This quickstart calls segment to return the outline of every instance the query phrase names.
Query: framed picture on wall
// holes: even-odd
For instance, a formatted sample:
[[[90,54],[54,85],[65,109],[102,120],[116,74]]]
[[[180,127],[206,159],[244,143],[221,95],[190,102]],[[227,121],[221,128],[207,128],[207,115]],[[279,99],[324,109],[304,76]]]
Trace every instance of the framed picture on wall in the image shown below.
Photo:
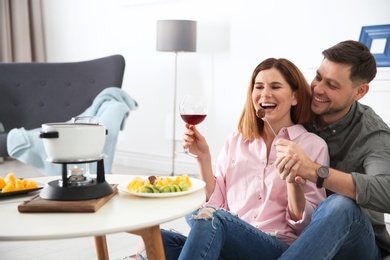
[[[390,23],[385,25],[365,26],[362,27],[360,36],[359,41],[363,43],[368,47],[375,58],[377,63],[377,67],[390,67]]]

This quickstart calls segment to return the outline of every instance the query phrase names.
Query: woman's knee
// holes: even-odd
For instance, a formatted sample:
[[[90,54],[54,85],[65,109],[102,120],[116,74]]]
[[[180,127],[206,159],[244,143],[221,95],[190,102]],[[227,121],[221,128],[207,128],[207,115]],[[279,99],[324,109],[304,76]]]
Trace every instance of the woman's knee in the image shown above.
[[[235,215],[228,211],[227,210],[218,208],[218,209],[211,207],[204,207],[199,210],[196,214],[192,216],[192,219],[194,223],[205,225],[211,224],[212,228],[216,229],[218,225],[217,223],[220,223],[225,221],[226,219],[231,217]]]

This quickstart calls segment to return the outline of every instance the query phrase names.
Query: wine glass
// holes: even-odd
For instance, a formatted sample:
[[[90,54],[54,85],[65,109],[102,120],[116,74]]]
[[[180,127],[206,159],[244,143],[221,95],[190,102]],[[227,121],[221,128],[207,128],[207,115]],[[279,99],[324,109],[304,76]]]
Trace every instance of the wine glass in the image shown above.
[[[181,117],[183,121],[191,125],[196,125],[200,123],[206,118],[208,110],[208,106],[206,97],[205,96],[197,95],[185,95],[183,99],[181,101],[179,106],[179,110]],[[196,158],[198,156],[197,155],[190,153],[188,148],[181,152],[177,152],[179,153],[183,153]]]

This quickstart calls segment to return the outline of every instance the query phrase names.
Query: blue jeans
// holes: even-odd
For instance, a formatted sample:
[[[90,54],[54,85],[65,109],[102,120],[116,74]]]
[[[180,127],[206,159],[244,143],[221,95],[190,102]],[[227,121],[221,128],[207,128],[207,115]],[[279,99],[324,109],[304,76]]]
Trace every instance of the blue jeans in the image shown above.
[[[185,215],[185,219],[187,223],[190,227],[191,229],[194,223],[194,221],[193,217],[196,213],[197,215],[198,210],[195,211],[189,214]]]
[[[355,259],[369,260],[382,259],[380,252],[375,240],[374,231],[367,216],[363,214],[359,206],[352,200],[341,195],[333,194],[318,206],[313,215],[310,223],[299,237],[279,259],[289,259],[287,260],[297,259],[301,260],[306,259],[310,260],[315,259]]]
[[[276,259],[288,248],[287,244],[275,237],[267,234],[256,228],[232,214],[222,209],[217,209],[210,218],[199,217],[192,220],[192,226],[188,238],[180,234],[171,231],[161,230],[166,258],[167,260],[186,259],[194,259],[198,260],[203,259],[210,259],[214,260],[219,259]]]

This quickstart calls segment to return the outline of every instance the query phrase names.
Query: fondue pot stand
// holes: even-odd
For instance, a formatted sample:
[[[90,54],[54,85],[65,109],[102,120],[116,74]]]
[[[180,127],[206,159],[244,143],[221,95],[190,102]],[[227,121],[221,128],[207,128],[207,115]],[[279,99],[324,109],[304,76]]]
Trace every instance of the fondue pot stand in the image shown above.
[[[62,179],[49,182],[45,186],[40,193],[40,197],[44,199],[67,201],[74,201],[100,198],[107,196],[113,193],[113,190],[110,184],[106,182],[105,178],[103,158],[94,160],[97,162],[97,173],[95,178],[76,172],[75,174],[70,170],[72,173],[68,176],[67,169],[67,164],[69,163],[52,161],[54,163],[62,163]],[[94,161],[82,161],[80,160],[76,163],[90,163]],[[76,162],[68,162],[73,164]]]
[[[40,197],[44,199],[54,200],[69,201],[93,199],[104,197],[113,193],[113,189],[105,180],[104,166],[102,152],[104,147],[107,131],[104,125],[100,124],[95,118],[87,117],[79,118],[72,119],[72,123],[48,123],[42,125],[42,131],[40,133],[49,162],[62,164],[62,179],[49,182],[41,191]],[[83,173],[83,169],[76,166],[72,169],[68,169],[69,164],[87,164],[97,162],[97,167],[96,178]]]

